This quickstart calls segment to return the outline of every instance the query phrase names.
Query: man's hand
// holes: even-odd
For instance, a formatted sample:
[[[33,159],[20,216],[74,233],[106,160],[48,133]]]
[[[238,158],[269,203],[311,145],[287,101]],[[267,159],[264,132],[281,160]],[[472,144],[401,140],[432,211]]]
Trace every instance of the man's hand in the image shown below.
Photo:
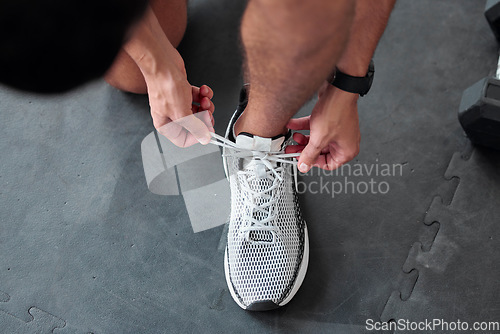
[[[189,87],[176,87],[177,95],[173,95],[169,98],[164,96],[151,98],[153,97],[149,96],[153,123],[158,132],[166,137],[176,145],[180,147],[187,147],[197,143],[208,144],[211,138],[209,132],[214,132],[214,119],[212,115],[214,111],[214,106],[211,100],[213,93],[211,89],[205,85],[198,87],[189,85]],[[188,90],[190,90],[190,95],[186,94]],[[179,92],[182,88],[185,92]]]
[[[146,83],[154,126],[159,132],[170,140],[176,145],[182,147],[190,146],[198,142],[208,144],[211,138],[210,133],[214,131],[212,114],[215,110],[212,102],[213,92],[208,86],[204,85],[199,88],[191,85],[188,81],[183,59],[167,38],[151,8],[147,9],[145,17],[136,27],[130,40],[124,45],[124,49],[136,63],[143,75]],[[201,111],[205,112],[197,114]]]
[[[320,87],[319,98],[310,116],[290,120],[287,127],[293,130],[310,130],[310,135],[304,135],[300,133],[295,133],[292,138],[299,144],[286,147],[286,153],[301,153],[298,162],[298,167],[301,172],[306,173],[313,166],[328,170],[333,170],[350,161],[359,153],[360,136],[357,103],[358,95],[342,91],[326,82]]]
[[[170,58],[156,59],[155,71],[151,73],[144,73],[145,78],[148,89],[148,95],[154,127],[163,135],[179,147],[187,147],[197,143],[208,144],[211,138],[209,132],[214,132],[213,121],[214,104],[212,103],[213,93],[212,89],[206,85],[199,87],[193,86],[188,82],[183,60],[176,50],[169,50]],[[202,111],[208,111],[198,116],[193,115]]]

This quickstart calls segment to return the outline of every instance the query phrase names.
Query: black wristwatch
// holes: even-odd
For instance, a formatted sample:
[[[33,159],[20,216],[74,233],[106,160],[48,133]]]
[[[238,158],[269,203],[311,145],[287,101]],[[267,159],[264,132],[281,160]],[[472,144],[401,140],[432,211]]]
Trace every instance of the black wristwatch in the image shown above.
[[[369,66],[366,76],[362,77],[357,77],[346,74],[337,69],[335,71],[328,79],[329,83],[338,88],[347,92],[359,94],[360,96],[364,96],[370,89],[373,81],[374,73],[374,65],[373,60],[371,60]]]

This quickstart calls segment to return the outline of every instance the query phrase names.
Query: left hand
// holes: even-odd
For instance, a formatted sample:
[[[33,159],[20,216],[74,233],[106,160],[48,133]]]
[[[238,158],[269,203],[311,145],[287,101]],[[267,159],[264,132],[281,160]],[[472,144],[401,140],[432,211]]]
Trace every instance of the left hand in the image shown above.
[[[298,168],[302,173],[306,173],[313,166],[328,170],[333,170],[350,161],[359,153],[360,137],[359,123],[357,109],[357,101],[359,95],[343,91],[326,82],[320,88],[318,101],[314,107],[310,116],[290,120],[286,127],[292,130],[310,130],[310,135],[304,135],[300,133],[294,133],[293,138],[298,144],[286,147],[286,153],[301,153],[298,159]]]
[[[168,56],[162,57],[158,56],[149,62],[154,64],[152,71],[142,70],[147,86],[153,124],[157,131],[179,147],[187,147],[197,143],[208,144],[211,138],[210,132],[214,132],[212,115],[214,111],[214,105],[212,101],[213,95],[212,89],[206,85],[199,87],[193,86],[188,82],[183,60],[177,51],[173,48],[163,52]],[[197,114],[202,111],[207,112]]]

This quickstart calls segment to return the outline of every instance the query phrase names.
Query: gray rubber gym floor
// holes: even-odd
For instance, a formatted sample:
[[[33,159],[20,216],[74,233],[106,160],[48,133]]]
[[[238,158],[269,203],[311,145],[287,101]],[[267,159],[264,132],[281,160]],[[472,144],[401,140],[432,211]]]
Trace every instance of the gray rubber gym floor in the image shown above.
[[[361,191],[306,193],[301,198],[310,233],[311,248],[309,270],[299,293],[285,308],[265,313],[246,313],[234,303],[226,287],[220,243],[223,226],[194,234],[182,196],[155,196],[147,188],[141,161],[141,142],[152,130],[147,98],[119,92],[100,80],[62,96],[40,96],[20,93],[4,87],[0,89],[0,333],[350,333],[381,332],[367,327],[367,323],[442,319],[447,322],[500,322],[499,283],[500,232],[496,226],[500,212],[500,153],[471,147],[458,122],[457,113],[463,89],[494,71],[498,48],[483,16],[484,2],[468,0],[399,0],[375,55],[376,73],[372,92],[358,102],[362,134],[361,154],[350,164],[353,171],[331,176],[318,175],[317,171],[301,177],[303,182],[352,182],[357,186],[373,182],[383,186],[374,193]],[[192,1],[188,31],[181,47],[191,84],[210,84],[215,92],[216,132],[222,134],[236,105],[241,82],[237,24],[245,4],[239,1]],[[353,173],[357,165],[383,169],[387,165],[397,167],[388,173]],[[308,113],[312,105],[306,105],[300,113]],[[440,326],[435,332],[448,332]],[[431,333],[425,328],[416,332]]]

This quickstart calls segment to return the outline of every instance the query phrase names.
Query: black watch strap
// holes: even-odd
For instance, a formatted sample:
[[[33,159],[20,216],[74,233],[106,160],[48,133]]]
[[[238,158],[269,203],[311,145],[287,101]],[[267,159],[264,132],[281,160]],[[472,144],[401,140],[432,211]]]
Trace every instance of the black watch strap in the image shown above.
[[[370,89],[372,84],[374,73],[374,66],[373,61],[371,61],[368,70],[367,75],[363,77],[359,77],[351,76],[342,72],[337,69],[336,70],[333,76],[327,80],[334,86],[342,90],[352,93],[358,94],[363,97]]]

